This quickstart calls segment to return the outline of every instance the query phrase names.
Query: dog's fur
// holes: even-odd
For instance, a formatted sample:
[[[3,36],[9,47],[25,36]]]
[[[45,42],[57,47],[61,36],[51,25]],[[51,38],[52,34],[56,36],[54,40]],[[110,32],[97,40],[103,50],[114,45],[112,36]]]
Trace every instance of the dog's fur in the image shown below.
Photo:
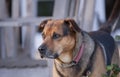
[[[92,64],[91,66],[92,70],[90,75],[92,76],[90,77],[102,77],[100,76],[106,72],[105,67],[106,67],[103,53],[103,49],[100,44],[94,44],[99,42],[96,41],[104,40],[103,42],[106,42],[109,47],[113,46],[111,47],[114,47],[109,49],[114,50],[115,50],[113,57],[114,59],[114,64],[118,64],[117,62],[119,61],[118,53],[117,49],[116,48],[115,44],[112,37],[111,37],[109,33],[101,29],[101,30],[94,32],[87,33],[85,32],[81,32],[83,31],[79,29],[77,25],[73,19],[66,19],[62,20],[48,20],[41,23],[41,29],[44,28],[42,34],[44,41],[40,47],[39,46],[39,50],[40,52],[42,57],[46,57],[55,59],[54,63],[54,77],[78,77],[82,76],[84,72],[89,64],[90,62]],[[80,60],[77,64],[73,66],[67,67],[62,66],[61,64],[66,64],[66,65],[72,62],[74,55],[75,54],[79,51],[79,47],[84,39],[85,43],[85,46],[83,54]],[[91,57],[93,58],[92,61],[91,59],[92,63],[90,61],[90,58],[93,53],[95,54]],[[97,40],[97,37],[101,39],[99,40],[100,39]],[[109,53],[112,53],[112,51],[109,51]],[[115,57],[117,58],[114,58]]]
[[[111,26],[110,26],[104,27],[98,30],[99,31],[90,32],[88,33],[81,30],[73,19],[63,19],[55,20],[50,19],[43,21],[40,25],[40,30],[42,31],[43,41],[43,42],[39,48],[40,54],[41,52],[41,57],[45,57],[54,59],[54,63],[53,74],[54,77],[80,77],[84,76],[97,77],[101,77],[103,76],[101,75],[106,73],[106,64],[111,64],[109,63],[115,64],[119,64],[119,59],[118,50],[114,40],[110,34],[111,30]],[[83,40],[85,45],[85,46],[81,57],[78,63],[71,65],[71,61],[72,62],[74,57],[76,56],[79,51],[80,47],[83,43]],[[105,56],[104,53],[106,52],[108,56]],[[108,60],[108,58],[109,58],[111,59]],[[107,63],[107,59],[108,61]]]

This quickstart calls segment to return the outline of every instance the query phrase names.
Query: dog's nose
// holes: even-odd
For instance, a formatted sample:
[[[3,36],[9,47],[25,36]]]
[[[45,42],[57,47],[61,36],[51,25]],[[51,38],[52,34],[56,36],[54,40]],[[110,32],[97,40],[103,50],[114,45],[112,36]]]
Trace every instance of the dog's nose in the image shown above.
[[[41,54],[45,54],[47,48],[45,44],[42,44],[38,49]]]

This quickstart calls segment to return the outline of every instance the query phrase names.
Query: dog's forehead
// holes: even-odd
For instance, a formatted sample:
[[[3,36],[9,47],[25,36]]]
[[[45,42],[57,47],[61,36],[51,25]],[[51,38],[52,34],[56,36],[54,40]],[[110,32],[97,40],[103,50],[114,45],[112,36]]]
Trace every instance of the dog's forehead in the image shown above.
[[[52,26],[57,27],[62,26],[62,25],[64,22],[64,20],[50,20],[52,21],[48,21],[47,25],[49,25],[50,27],[54,27]]]
[[[52,21],[48,21],[44,29],[44,31],[50,31],[48,32],[55,31],[62,31],[63,23],[64,25],[64,20],[50,20]]]

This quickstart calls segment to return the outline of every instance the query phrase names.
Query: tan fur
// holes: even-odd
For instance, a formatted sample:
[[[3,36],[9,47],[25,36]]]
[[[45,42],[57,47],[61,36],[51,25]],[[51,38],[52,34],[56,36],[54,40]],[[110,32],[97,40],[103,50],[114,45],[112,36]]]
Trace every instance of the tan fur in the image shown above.
[[[94,68],[93,72],[90,77],[102,77],[103,74],[105,74],[106,70],[105,68],[106,66],[104,62],[105,62],[104,59],[103,53],[101,52],[101,48],[99,46],[97,49],[96,57],[93,68]]]
[[[44,43],[46,43],[49,48],[50,49],[54,51],[59,51],[56,53],[63,54],[61,53],[65,54],[66,53],[65,52],[69,53],[69,52],[66,51],[69,51],[72,49],[73,49],[74,45],[75,45],[75,41],[73,37],[69,36],[67,36],[63,38],[61,38],[57,40],[53,40],[52,37],[53,33],[55,32],[60,34],[63,35],[63,33],[62,26],[61,26],[63,23],[63,21],[57,21],[53,24],[55,25],[50,26],[50,24],[53,22],[51,21],[52,22],[48,22],[47,26],[48,24],[48,26],[44,28],[44,30],[43,31],[46,36],[46,40],[45,38]],[[64,53],[63,51],[64,51],[65,51]]]
[[[119,59],[120,55],[119,57],[119,51],[117,46],[116,44],[116,49],[114,55],[113,53],[112,64],[118,64],[120,68],[120,57]],[[120,72],[118,76],[119,77],[120,77]]]
[[[119,51],[117,46],[116,44],[116,49],[113,55],[112,62],[112,64],[120,64],[119,53]]]
[[[48,50],[47,52],[52,52],[52,54],[56,54],[57,53],[59,55],[56,59],[55,57],[54,64],[55,62],[53,69],[53,77],[60,77],[57,71],[57,70],[63,75],[65,76],[63,77],[82,77],[82,73],[84,72],[86,68],[88,63],[89,63],[89,59],[93,52],[96,46],[95,47],[95,43],[94,40],[86,33],[82,33],[85,35],[83,36],[81,32],[75,32],[76,30],[72,27],[74,26],[72,20],[67,20],[68,27],[70,31],[69,35],[63,36],[64,34],[63,27],[66,20],[51,20],[46,23],[46,25],[43,30],[44,38],[44,42],[42,43],[46,45]],[[91,72],[90,77],[100,77],[106,72],[105,67],[106,67],[105,64],[104,58],[101,47],[97,44],[98,45],[95,52],[96,52],[95,54],[95,58],[93,64],[93,70]],[[84,52],[82,55],[81,60],[81,62],[79,62],[79,66],[80,64],[82,68],[63,68],[61,64],[70,64],[70,63],[73,59],[74,56],[78,53],[80,46],[81,45],[84,40],[85,45]],[[112,62],[115,63],[117,63],[119,61],[115,58],[118,58],[118,52],[116,49],[116,53],[115,51],[113,58],[114,57]],[[56,38],[58,39],[53,39],[54,32],[55,33],[56,33],[60,35],[62,37]],[[43,23],[42,26],[44,25]],[[78,71],[75,70],[77,69]],[[78,72],[77,74],[75,73]]]

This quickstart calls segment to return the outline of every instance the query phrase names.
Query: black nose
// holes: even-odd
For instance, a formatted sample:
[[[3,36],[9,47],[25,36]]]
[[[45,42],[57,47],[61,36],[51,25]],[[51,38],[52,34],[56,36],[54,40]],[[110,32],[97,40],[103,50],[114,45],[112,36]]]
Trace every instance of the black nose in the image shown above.
[[[38,49],[41,54],[45,54],[47,47],[45,44],[42,44]]]

